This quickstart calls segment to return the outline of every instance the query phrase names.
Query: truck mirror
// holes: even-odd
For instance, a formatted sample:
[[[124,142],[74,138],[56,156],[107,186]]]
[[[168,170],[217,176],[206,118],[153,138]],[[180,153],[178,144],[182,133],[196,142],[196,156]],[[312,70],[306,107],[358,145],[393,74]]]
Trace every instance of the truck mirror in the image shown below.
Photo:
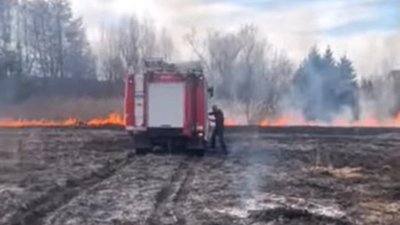
[[[210,98],[214,97],[214,88],[213,87],[209,87],[208,89],[208,93],[210,97]]]

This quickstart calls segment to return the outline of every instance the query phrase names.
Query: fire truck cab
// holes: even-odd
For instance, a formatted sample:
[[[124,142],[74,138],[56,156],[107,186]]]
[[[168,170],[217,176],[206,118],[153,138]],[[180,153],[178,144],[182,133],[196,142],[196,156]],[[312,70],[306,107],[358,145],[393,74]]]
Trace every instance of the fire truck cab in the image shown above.
[[[133,74],[129,75],[126,83],[125,96],[125,119],[126,129],[133,138],[136,152],[140,154],[161,148],[169,151],[176,150],[184,150],[192,151],[197,154],[203,154],[206,147],[206,139],[209,130],[208,121],[208,100],[212,95],[212,89],[208,88],[206,80],[201,67],[188,64],[183,65],[169,64],[159,60],[145,60],[145,71],[141,74]]]

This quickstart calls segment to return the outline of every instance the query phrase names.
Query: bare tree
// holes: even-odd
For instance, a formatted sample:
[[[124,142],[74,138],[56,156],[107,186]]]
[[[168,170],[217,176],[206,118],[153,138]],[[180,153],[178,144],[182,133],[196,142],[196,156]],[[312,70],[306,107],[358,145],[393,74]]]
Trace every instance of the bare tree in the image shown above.
[[[86,39],[85,31],[79,18],[74,18],[72,12],[69,2],[66,0],[39,0],[33,1],[19,0],[16,8],[15,18],[13,22],[16,26],[14,38],[19,55],[19,60],[23,68],[21,71],[25,74],[42,77],[54,78],[73,77],[80,77],[87,72],[87,68],[93,67],[91,60],[91,54],[85,54],[90,52],[90,47]],[[85,61],[87,63],[74,67],[70,67],[72,58],[77,63]]]
[[[140,36],[140,25],[138,19],[135,17],[130,17],[128,18],[124,18],[120,23],[118,28],[119,30],[118,36],[119,34],[118,40],[113,40],[118,42],[117,44],[123,61],[126,67],[134,69],[134,71],[138,71],[140,64],[139,46]]]
[[[159,45],[159,50],[162,58],[168,61],[173,57],[175,52],[174,50],[174,46],[173,41],[171,37],[166,29],[163,29],[161,33],[158,41]]]
[[[272,117],[277,115],[284,95],[288,93],[292,72],[292,67],[290,62],[286,56],[280,53],[260,35],[256,27],[251,26],[243,27],[242,36],[243,42],[246,43],[241,53],[235,70],[240,78],[236,93],[237,93],[237,98],[242,104],[244,108],[244,113],[248,123],[253,124],[258,123],[267,117]]]
[[[156,29],[153,22],[151,20],[145,19],[140,25],[140,29],[139,36],[140,34],[139,45],[139,49],[140,55],[142,59],[145,58],[155,57],[159,56],[158,46],[157,41],[157,34]]]
[[[194,30],[186,36],[186,40],[194,52],[203,63],[212,76],[214,84],[217,84],[217,97],[221,100],[227,101],[237,105],[241,105],[243,109],[243,113],[248,123],[252,124],[257,123],[267,117],[276,115],[279,110],[281,98],[288,92],[290,81],[292,77],[292,65],[288,58],[283,54],[274,49],[272,45],[265,40],[260,34],[255,26],[247,25],[235,32],[229,33],[213,32],[209,32],[208,36],[202,40],[198,38],[197,34]]]
[[[134,71],[138,71],[140,63],[139,39],[140,41],[139,32],[140,28],[139,21],[134,17],[130,17],[128,18],[123,18],[117,26],[106,27],[102,29],[101,43],[99,48],[98,55],[100,66],[99,65],[100,71],[99,73],[103,79],[114,82],[123,80],[129,68],[134,69]]]
[[[221,84],[217,90],[217,94],[222,97],[232,100],[235,96],[233,86],[234,78],[232,75],[234,72],[234,67],[239,55],[245,46],[246,44],[241,37],[246,34],[243,33],[246,32],[246,27],[237,33],[222,34],[218,32],[211,32],[208,37],[208,48],[210,64],[211,70],[218,75]]]
[[[267,106],[266,111],[267,115],[275,116],[282,113],[282,108],[284,107],[284,103],[289,94],[293,78],[294,78],[294,65],[286,55],[284,52],[281,52],[271,49],[271,54],[268,55],[271,56],[267,59],[269,62],[269,66],[267,70],[265,90],[267,91],[267,104],[264,104]]]
[[[66,0],[51,0],[50,5],[52,13],[54,30],[54,37],[55,45],[52,47],[56,49],[54,51],[55,61],[55,67],[54,71],[58,76],[62,78],[65,76],[64,67],[64,60],[65,62],[64,55],[65,38],[65,33],[66,27],[70,24],[65,24],[71,22],[72,14],[69,4]]]
[[[4,52],[10,49],[12,34],[12,12],[13,4],[14,4],[12,0],[4,0],[0,1],[0,50]]]
[[[120,55],[119,46],[120,46],[116,35],[114,35],[116,31],[115,28],[108,28],[107,30],[103,29],[101,40],[101,48],[99,51],[99,59],[101,71],[100,73],[103,79],[110,81],[114,81],[113,82],[122,80],[124,75],[124,67],[122,59]]]
[[[82,20],[80,18],[71,20],[65,28],[65,40],[63,45],[62,68],[63,73],[62,77],[74,78],[83,79],[90,79],[94,80],[97,79],[97,76],[95,68],[95,58],[93,54],[89,43],[86,38],[85,31],[82,24]]]
[[[186,41],[192,50],[195,55],[201,63],[206,70],[208,75],[212,73],[212,72],[207,50],[208,50],[208,45],[207,40],[201,39],[198,34],[195,28],[192,28],[191,31],[184,36],[185,41]]]
[[[245,45],[239,57],[238,62],[235,68],[238,78],[238,92],[236,92],[236,98],[244,105],[244,112],[247,122],[251,124],[255,118],[255,114],[263,109],[264,93],[260,92],[260,84],[264,84],[264,78],[266,74],[266,67],[267,67],[265,59],[266,52],[268,47],[264,40],[260,40],[257,36],[257,31],[255,27],[248,27],[243,28],[240,38]]]
[[[2,0],[0,3],[0,79],[11,75],[13,62],[14,54],[15,53],[12,48],[12,11],[14,2],[11,0]]]
[[[203,64],[209,74],[212,74],[211,78],[214,82],[219,84],[217,88],[217,95],[226,98],[233,98],[234,95],[231,86],[231,80],[233,77],[233,68],[238,58],[239,54],[244,47],[245,44],[241,38],[243,30],[238,31],[240,32],[225,33],[214,31],[209,31],[206,37],[200,37],[195,29],[193,29],[184,37],[190,46],[195,54]]]
[[[142,61],[146,58],[157,57],[161,57],[167,60],[174,54],[174,49],[173,42],[167,31],[165,29],[160,32],[157,31],[151,20],[140,21],[134,16],[124,18],[115,26],[108,27],[103,29],[101,43],[99,51],[100,66],[102,77],[108,80],[116,81],[117,80],[123,80],[129,69],[133,69],[133,72],[137,72],[141,70]]]

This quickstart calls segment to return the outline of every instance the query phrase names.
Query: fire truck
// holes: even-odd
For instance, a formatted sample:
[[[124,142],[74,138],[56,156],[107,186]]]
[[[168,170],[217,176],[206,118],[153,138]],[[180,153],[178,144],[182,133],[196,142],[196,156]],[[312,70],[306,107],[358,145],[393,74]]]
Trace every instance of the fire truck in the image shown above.
[[[209,129],[208,116],[208,103],[213,94],[213,89],[208,87],[203,71],[199,63],[170,64],[160,60],[146,60],[144,63],[144,71],[140,74],[130,74],[127,79],[125,93],[125,119],[126,129],[132,137],[134,141],[134,145],[137,154],[142,154],[163,149],[168,151],[177,150],[186,150],[200,155],[204,154]]]

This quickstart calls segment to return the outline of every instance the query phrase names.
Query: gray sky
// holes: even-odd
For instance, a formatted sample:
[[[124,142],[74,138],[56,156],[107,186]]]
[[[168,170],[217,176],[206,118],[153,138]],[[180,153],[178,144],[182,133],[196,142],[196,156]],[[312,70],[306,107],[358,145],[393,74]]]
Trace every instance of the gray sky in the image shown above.
[[[310,48],[315,45],[324,48],[329,45],[335,52],[337,57],[346,54],[355,62],[355,66],[358,72],[365,75],[381,70],[385,65],[400,68],[400,0],[142,0],[72,0],[73,8],[78,15],[83,17],[89,38],[94,44],[99,38],[99,28],[114,23],[124,16],[135,14],[140,18],[151,18],[159,28],[165,27],[173,36],[174,40],[180,51],[180,58],[190,57],[188,47],[183,40],[183,35],[195,27],[200,32],[205,32],[209,29],[230,31],[249,23],[257,25],[262,33],[273,44],[279,49],[285,50],[290,58],[296,62],[300,62]]]

